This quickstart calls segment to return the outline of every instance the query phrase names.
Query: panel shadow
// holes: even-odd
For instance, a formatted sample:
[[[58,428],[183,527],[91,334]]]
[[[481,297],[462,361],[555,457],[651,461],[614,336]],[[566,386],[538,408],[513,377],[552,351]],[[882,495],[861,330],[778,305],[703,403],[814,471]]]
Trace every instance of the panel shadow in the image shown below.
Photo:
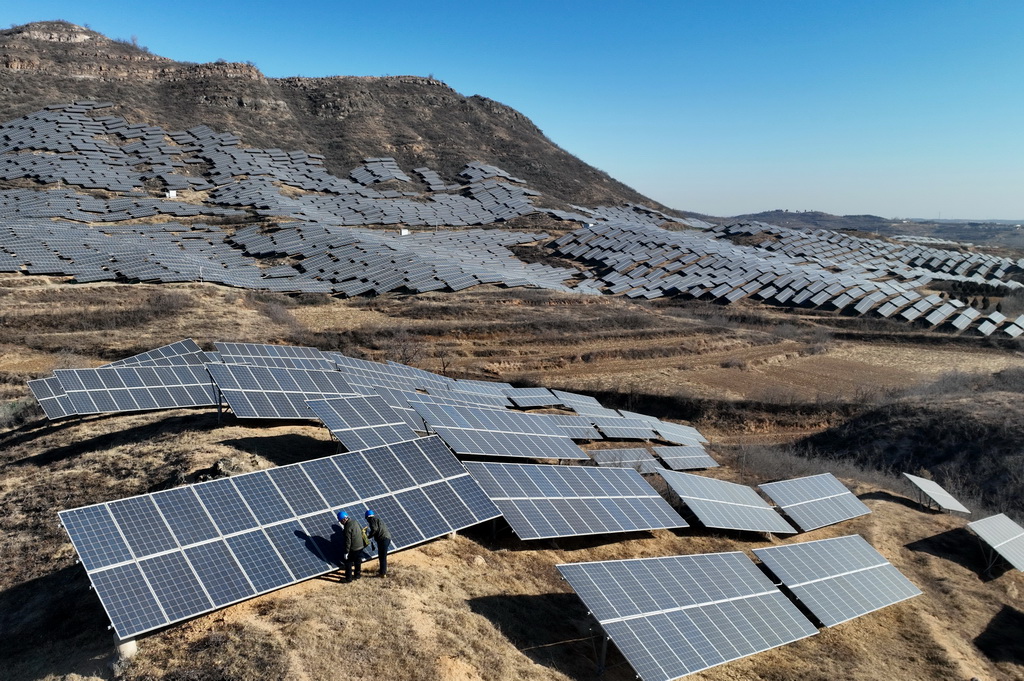
[[[337,443],[333,441],[326,441],[304,435],[292,433],[262,437],[249,437],[224,440],[219,443],[255,455],[262,456],[279,466],[332,456],[339,452]]]
[[[1024,664],[1024,637],[1020,636],[1024,628],[1024,614],[1010,606],[1003,606],[981,634],[974,641],[975,645],[992,661],[998,663],[1003,662],[1015,664]]]
[[[52,573],[23,583],[0,592],[0,658],[3,662],[2,678],[38,678],[91,677],[112,678],[111,664],[115,651],[114,635],[108,629],[110,623],[81,565],[71,565]]]

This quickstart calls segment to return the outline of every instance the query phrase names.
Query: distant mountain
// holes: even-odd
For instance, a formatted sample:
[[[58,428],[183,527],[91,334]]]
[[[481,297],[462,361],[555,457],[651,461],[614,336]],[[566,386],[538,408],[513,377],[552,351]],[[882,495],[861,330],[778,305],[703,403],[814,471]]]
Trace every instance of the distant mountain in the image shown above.
[[[28,114],[50,104],[78,100],[110,100],[117,105],[111,113],[171,129],[184,129],[202,123],[238,134],[246,145],[304,150],[325,155],[328,171],[343,178],[367,157],[392,156],[405,169],[427,166],[451,178],[470,160],[499,166],[555,200],[589,205],[637,202],[659,209],[665,208],[559,148],[522,113],[483,96],[463,96],[436,79],[410,76],[381,77],[267,78],[252,63],[188,63],[164,58],[128,41],[113,40],[94,31],[62,21],[46,21],[0,30],[0,121]]]
[[[736,216],[731,220],[740,221],[758,221],[791,228],[843,230],[852,230],[866,232],[888,231],[897,221],[873,215],[860,215],[838,216],[818,211],[793,212],[786,210],[774,210]]]

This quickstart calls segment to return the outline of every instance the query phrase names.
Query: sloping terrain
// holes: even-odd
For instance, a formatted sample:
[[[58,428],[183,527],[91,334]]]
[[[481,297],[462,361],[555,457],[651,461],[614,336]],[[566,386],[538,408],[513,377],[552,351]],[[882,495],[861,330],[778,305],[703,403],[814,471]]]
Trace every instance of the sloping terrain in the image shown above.
[[[439,81],[416,76],[300,78],[270,79],[249,63],[182,63],[152,54],[143,48],[65,22],[41,22],[0,30],[0,119],[22,116],[50,104],[75,100],[105,100],[117,102],[116,115],[173,129],[187,129],[202,121],[220,130],[236,132],[251,145],[297,149],[325,155],[328,171],[342,178],[366,157],[391,156],[407,168],[429,166],[449,177],[473,159],[500,166],[556,199],[590,204],[628,201],[660,206],[557,147],[521,113],[485,97],[461,95]]]
[[[123,679],[248,679],[265,678],[348,679],[395,678],[481,679],[529,678],[582,679],[594,676],[595,649],[586,610],[553,569],[557,563],[750,549],[767,544],[762,537],[696,530],[521,543],[499,525],[496,535],[487,525],[392,556],[392,577],[340,585],[334,574],[278,591],[142,638],[139,655],[121,670]],[[325,431],[308,426],[243,424],[228,416],[219,423],[213,411],[176,411],[95,419],[52,427],[33,426],[5,439],[3,459],[2,528],[5,547],[0,598],[8,679],[108,678],[112,640],[104,630],[105,617],[61,529],[54,524],[54,508],[114,499],[195,478],[223,459],[233,471],[263,468],[334,453]],[[876,679],[881,671],[904,679],[1018,678],[1024,666],[1024,652],[1008,636],[1020,623],[1021,613],[1013,607],[1024,584],[1018,572],[988,574],[978,543],[963,530],[964,520],[922,511],[897,488],[845,480],[873,511],[871,515],[791,539],[786,542],[860,533],[926,593],[922,597],[866,616],[797,643],[695,675],[696,679]],[[749,483],[766,479],[731,465],[712,475]],[[613,650],[608,679],[632,679],[632,673]],[[806,463],[779,458],[777,472],[807,473]]]
[[[15,406],[0,437],[0,527],[4,548],[0,611],[10,678],[108,678],[112,643],[98,602],[54,516],[57,509],[122,497],[223,472],[252,470],[335,453],[325,430],[308,426],[243,423],[209,410],[144,413],[44,424],[23,383],[60,367],[97,365],[191,335],[205,345],[213,339],[304,343],[413,364],[452,375],[518,380],[599,393],[605,404],[697,421],[724,467],[710,474],[746,484],[834,469],[875,512],[869,516],[794,539],[800,540],[860,532],[926,594],[786,647],[698,674],[703,679],[879,678],[879,668],[901,678],[1020,678],[1024,653],[1006,633],[1020,627],[1020,573],[988,574],[983,554],[959,518],[922,512],[899,481],[830,460],[807,459],[756,443],[787,442],[871,410],[866,397],[883,393],[893,378],[871,360],[877,354],[903,367],[899,382],[933,383],[941,369],[920,354],[947,351],[907,340],[889,345],[832,339],[819,330],[704,315],[683,305],[668,315],[656,306],[555,292],[478,288],[460,293],[346,299],[255,294],[209,284],[70,285],[56,278],[15,276],[5,280],[3,309],[18,316],[1,338],[4,404]],[[502,528],[483,527],[395,555],[393,581],[365,579],[349,586],[327,577],[290,587],[146,637],[123,677],[140,679],[359,678],[592,678],[596,658],[585,609],[553,569],[560,562],[750,549],[765,544],[758,537],[686,531],[523,544]],[[999,348],[974,347],[955,351],[961,369],[989,376],[1019,361]],[[380,656],[343,651],[344,640],[373,640],[394,654]],[[630,668],[613,651],[608,679],[632,678]],[[809,383],[803,392],[783,390],[798,368]],[[837,367],[859,387],[835,384]],[[747,358],[745,365],[721,366],[720,357]],[[828,399],[816,399],[811,386],[835,392]],[[801,354],[815,344],[825,350]]]

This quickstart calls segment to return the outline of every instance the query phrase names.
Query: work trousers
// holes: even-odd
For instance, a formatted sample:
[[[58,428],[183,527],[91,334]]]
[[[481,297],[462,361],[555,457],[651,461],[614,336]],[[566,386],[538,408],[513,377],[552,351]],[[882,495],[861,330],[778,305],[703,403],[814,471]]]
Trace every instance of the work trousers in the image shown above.
[[[385,539],[376,539],[378,551],[379,565],[379,574],[383,576],[387,574],[387,556],[391,541],[389,537]]]
[[[362,553],[362,549],[349,551],[346,556],[344,561],[345,575],[345,580],[351,580],[353,577],[353,565],[354,567],[354,577],[357,579],[361,577]]]

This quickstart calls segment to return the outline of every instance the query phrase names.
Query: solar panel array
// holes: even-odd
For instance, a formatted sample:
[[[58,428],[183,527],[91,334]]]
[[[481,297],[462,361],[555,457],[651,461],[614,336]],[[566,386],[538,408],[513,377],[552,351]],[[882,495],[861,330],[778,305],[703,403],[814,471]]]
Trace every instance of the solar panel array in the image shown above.
[[[683,470],[702,469],[718,467],[720,465],[699,445],[681,445],[666,447],[654,447],[653,450],[669,469],[676,470]]]
[[[535,207],[536,192],[502,169],[476,161],[467,164],[451,184],[430,168],[415,169],[427,192],[389,157],[369,157],[344,180],[327,173],[322,155],[298,151],[243,148],[236,136],[200,125],[183,131],[170,131],[105,114],[110,102],[79,101],[69,105],[56,105],[0,125],[0,180],[30,179],[58,189],[0,189],[0,271],[74,276],[76,280],[206,281],[245,288],[358,295],[367,292],[457,290],[485,283],[539,287],[588,295],[619,294],[636,299],[679,295],[730,303],[747,297],[773,304],[810,306],[888,317],[931,328],[1015,338],[1024,333],[1024,315],[1014,318],[914,290],[934,279],[1015,290],[1022,261],[924,243],[895,244],[824,230],[798,230],[749,221],[717,226],[698,220],[679,218],[636,204],[565,210]],[[586,270],[559,268],[518,260],[508,247],[542,240],[546,235],[474,229],[403,234],[360,229],[365,226],[465,227],[486,225],[536,213],[588,225],[556,241],[557,254],[584,263]],[[254,214],[277,225],[225,229],[201,223],[138,223],[143,217],[242,218]],[[209,193],[203,203],[188,203],[151,194],[190,189]],[[732,238],[761,239],[757,246],[739,246]],[[405,185],[399,189],[374,188],[383,181]],[[105,189],[111,199],[85,193],[90,189]],[[663,224],[685,225],[688,230],[665,231]],[[608,416],[601,408],[585,415]]]
[[[751,488],[735,483],[667,470],[661,473],[666,482],[706,527],[783,534],[792,534],[796,531]]]
[[[637,472],[628,469],[498,463],[466,462],[465,466],[476,481],[495,504],[521,540],[670,528],[681,528],[689,526]]]
[[[118,116],[96,116],[95,103],[51,107],[0,126],[0,179],[32,179],[61,187],[47,190],[12,189],[0,191],[0,271],[73,275],[77,280],[210,281],[238,287],[288,291],[326,292],[354,295],[367,291],[460,289],[483,283],[537,286],[568,291],[565,281],[580,278],[573,271],[520,261],[506,247],[538,240],[542,235],[476,230],[402,235],[354,229],[350,226],[404,224],[424,227],[486,225],[539,211],[531,202],[539,193],[515,184],[518,180],[498,169],[477,164],[466,166],[466,180],[421,192],[372,189],[371,185],[384,180],[411,181],[391,158],[372,158],[354,172],[357,182],[328,175],[318,154],[241,148],[237,137],[200,126],[184,131],[167,131],[155,126],[133,125]],[[279,223],[278,228],[246,227],[228,230],[205,224],[137,223],[139,219],[157,216],[235,218],[247,217],[237,206]],[[187,203],[142,193],[154,183],[167,190],[211,190],[205,203]],[[277,264],[262,268],[261,258],[287,254],[304,260],[302,267]],[[115,197],[104,200],[78,189],[105,189]],[[300,191],[282,195],[280,182]]]
[[[561,573],[643,681],[667,681],[817,634],[817,630],[742,552],[735,552],[557,565]]]
[[[966,525],[997,553],[1016,569],[1024,572],[1024,528],[1004,514],[1000,513],[981,520],[971,522]]]
[[[120,639],[128,638],[336,569],[340,556],[341,528],[336,524],[335,511],[342,507],[358,517],[370,506],[387,521],[396,550],[499,516],[497,509],[437,437],[350,453],[60,512],[60,518]]]
[[[338,369],[335,361],[318,349],[298,346],[240,343],[228,343],[216,342],[216,347],[222,362],[232,364],[246,364],[270,367],[332,371]]]
[[[217,392],[211,378],[204,365],[152,366],[127,365],[105,368],[56,370],[54,374],[77,415],[188,407],[211,406],[218,404]]]
[[[947,491],[937,483],[931,480],[906,473],[902,474],[919,490],[919,493],[924,495],[942,509],[948,511],[953,511],[970,514],[970,510],[968,509]]]
[[[808,531],[864,515],[872,511],[830,473],[758,485],[795,523],[803,531]]]
[[[587,454],[600,466],[604,466],[624,468],[631,468],[642,474],[660,473],[664,468],[646,448],[618,448],[616,449],[602,449],[588,450]]]
[[[568,234],[554,242],[560,256],[577,260],[603,274],[593,283],[602,291],[634,298],[680,296],[730,303],[746,298],[788,306],[799,305],[892,317],[898,312],[902,320],[936,328],[944,324],[952,330],[990,335],[997,330],[1012,338],[1024,332],[1024,319],[1009,320],[999,312],[984,314],[962,302],[919,293],[915,289],[934,279],[987,285],[1011,291],[1022,285],[1007,275],[1020,270],[1024,262],[975,253],[961,253],[918,245],[900,247],[878,240],[859,239],[827,230],[797,230],[759,223],[746,222],[720,226],[702,225],[690,230],[668,231],[653,223],[626,216],[603,215],[604,219]],[[758,246],[740,246],[730,240],[739,237],[763,239]]]
[[[134,366],[163,366],[196,365],[203,364],[211,361],[208,353],[204,352],[197,343],[191,339],[183,339],[183,340],[109,363],[105,367]]]
[[[53,420],[61,419],[77,414],[75,406],[64,390],[59,378],[55,376],[33,380],[27,382],[28,387],[44,411],[48,419]]]
[[[417,403],[411,404],[423,419],[430,431],[438,434],[457,454],[555,459],[587,459],[587,454],[558,430],[548,420],[527,414],[476,407]]]
[[[340,442],[350,451],[411,440],[419,437],[394,410],[380,396],[355,396],[321,400],[309,400],[306,404]]]
[[[244,365],[222,364],[208,364],[207,368],[221,393],[235,415],[240,418],[275,419],[317,419],[306,403],[309,400],[331,398],[357,394],[356,390],[344,380],[339,372]]]
[[[796,596],[825,626],[832,626],[921,594],[919,590],[859,535],[847,536],[802,543],[754,549],[754,553]]]

